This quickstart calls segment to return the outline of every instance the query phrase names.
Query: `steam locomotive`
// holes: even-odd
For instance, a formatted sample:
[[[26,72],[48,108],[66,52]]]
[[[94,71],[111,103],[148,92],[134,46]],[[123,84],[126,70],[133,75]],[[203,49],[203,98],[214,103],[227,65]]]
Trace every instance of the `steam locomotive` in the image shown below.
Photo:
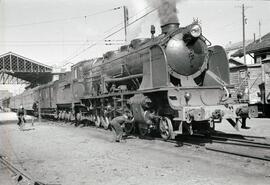
[[[33,103],[37,102],[43,116],[52,116],[59,119],[74,120],[78,122],[92,121],[97,126],[109,127],[110,120],[121,114],[127,109],[133,113],[135,122],[126,127],[126,132],[130,133],[138,130],[141,135],[146,135],[157,130],[164,139],[174,138],[176,135],[186,133],[191,134],[195,131],[214,129],[215,123],[219,123],[224,119],[237,129],[240,118],[244,124],[250,113],[247,104],[241,103],[230,97],[230,82],[228,61],[224,49],[220,46],[213,46],[202,34],[202,29],[198,22],[194,22],[186,27],[179,27],[179,23],[171,23],[161,26],[162,33],[155,37],[155,27],[151,25],[151,38],[139,39],[132,40],[130,44],[122,46],[116,51],[110,51],[106,53],[102,57],[83,61],[73,66],[71,71],[60,76],[59,80],[36,88],[33,92],[37,98]]]

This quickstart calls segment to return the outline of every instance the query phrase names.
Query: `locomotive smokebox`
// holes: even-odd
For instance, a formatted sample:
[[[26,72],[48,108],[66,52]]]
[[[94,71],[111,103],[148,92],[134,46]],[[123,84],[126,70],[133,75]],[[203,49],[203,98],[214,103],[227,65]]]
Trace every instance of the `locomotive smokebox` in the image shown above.
[[[169,23],[161,26],[162,34],[166,34],[173,31],[177,30],[179,27],[179,23]]]

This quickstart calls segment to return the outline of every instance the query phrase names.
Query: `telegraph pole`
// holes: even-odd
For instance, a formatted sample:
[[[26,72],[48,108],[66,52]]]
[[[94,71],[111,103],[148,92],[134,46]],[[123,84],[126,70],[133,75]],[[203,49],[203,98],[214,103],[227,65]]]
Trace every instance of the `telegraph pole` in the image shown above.
[[[127,41],[127,33],[128,19],[129,19],[128,16],[128,10],[126,6],[123,6],[124,14],[124,25],[125,37],[125,41]]]
[[[242,32],[243,36],[243,50],[244,62],[246,65],[246,46],[245,31],[245,25],[247,24],[246,20],[247,22],[247,19],[245,15],[245,10],[248,8],[252,8],[249,6],[245,6],[243,3],[242,6],[237,6],[238,8],[241,7],[242,11],[242,25],[243,31],[242,29],[243,34]]]
[[[243,31],[242,29],[243,34],[242,32],[243,36],[243,50],[244,62],[246,65],[246,46],[245,31],[245,26],[247,19],[245,15],[245,10],[248,8],[252,8],[249,6],[245,6],[243,3],[242,6],[235,6],[238,8],[240,8],[241,7],[242,11],[242,27]]]
[[[259,40],[261,43],[261,21],[259,21]]]
[[[39,96],[38,101],[38,120],[40,124],[41,122],[41,92],[39,88],[39,93],[38,98]]]
[[[242,17],[243,31],[243,50],[244,60],[244,64],[246,64],[246,50],[245,35],[245,26],[246,22],[245,11],[245,6],[246,5],[242,4]]]

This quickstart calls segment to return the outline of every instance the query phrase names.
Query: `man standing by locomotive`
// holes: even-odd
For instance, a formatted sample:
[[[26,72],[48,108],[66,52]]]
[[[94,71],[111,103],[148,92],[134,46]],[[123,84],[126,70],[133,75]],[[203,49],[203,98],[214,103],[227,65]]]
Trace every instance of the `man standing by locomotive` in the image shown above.
[[[20,128],[20,130],[22,130],[26,121],[24,115],[25,117],[26,112],[22,104],[21,104],[17,111],[18,121],[18,125]]]
[[[113,131],[115,134],[115,140],[116,142],[120,142],[122,139],[124,131],[125,124],[132,124],[134,121],[134,117],[132,120],[132,114],[130,110],[126,109],[125,111],[124,109],[124,112],[122,116],[115,117],[111,122],[111,126]]]

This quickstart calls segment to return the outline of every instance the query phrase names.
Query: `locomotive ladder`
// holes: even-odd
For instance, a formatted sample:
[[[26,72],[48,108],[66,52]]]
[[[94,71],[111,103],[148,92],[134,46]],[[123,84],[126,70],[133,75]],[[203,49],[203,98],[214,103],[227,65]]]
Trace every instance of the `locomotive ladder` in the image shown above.
[[[241,83],[234,93],[235,94],[237,94],[240,90],[244,83],[248,81],[249,77],[249,75],[247,75]],[[257,80],[256,78],[255,82]]]

